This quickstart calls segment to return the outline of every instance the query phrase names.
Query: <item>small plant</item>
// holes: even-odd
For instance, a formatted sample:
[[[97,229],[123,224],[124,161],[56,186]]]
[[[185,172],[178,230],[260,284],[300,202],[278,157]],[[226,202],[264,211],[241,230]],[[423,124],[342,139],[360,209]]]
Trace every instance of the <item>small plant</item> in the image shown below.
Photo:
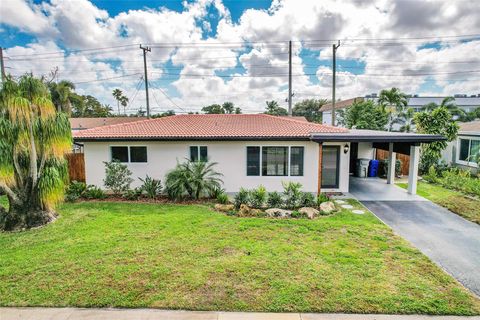
[[[262,185],[259,186],[259,187],[250,191],[249,192],[249,203],[251,207],[258,208],[262,208],[264,205],[267,199],[267,192],[266,188]]]
[[[218,195],[219,197],[220,195],[225,193],[225,190],[223,188],[219,187],[216,187],[212,189],[210,193],[211,198],[218,199]]]
[[[230,202],[228,196],[225,192],[218,194],[216,198],[217,202],[221,204],[228,204]]]
[[[88,185],[84,193],[84,197],[87,199],[102,199],[106,198],[106,195],[104,191],[98,187],[94,185]]]
[[[427,182],[435,183],[438,181],[438,177],[437,172],[435,168],[436,167],[432,165],[429,169],[427,174],[423,176],[424,180],[429,181]]]
[[[142,192],[143,192],[142,188],[135,188],[132,190],[128,190],[121,196],[125,199],[131,201],[136,201],[142,196]]]
[[[104,162],[105,166],[105,175],[104,184],[106,188],[111,190],[117,196],[130,189],[130,185],[133,180],[131,177],[131,172],[126,165],[121,163],[117,161],[113,161],[109,162]]]
[[[236,209],[238,210],[242,204],[246,204],[249,203],[249,194],[248,190],[244,189],[245,188],[240,188],[239,192],[235,195],[234,200],[234,204]]]
[[[302,188],[302,184],[295,182],[282,182],[283,188],[284,186],[285,205],[287,208],[292,209],[299,207],[301,197],[302,193],[301,188]]]
[[[301,213],[300,212],[295,210],[296,211],[292,211],[291,214],[291,218],[301,218],[305,217],[305,215]]]
[[[148,198],[153,199],[154,199],[161,194],[162,188],[161,181],[150,177],[148,175],[144,178],[146,179],[139,178],[139,180],[143,183],[141,187],[141,189]]]
[[[84,194],[87,188],[86,184],[82,182],[72,181],[69,185],[66,191],[65,198],[65,200],[69,202],[73,202],[84,196]]]
[[[330,200],[328,196],[324,193],[321,193],[317,196],[316,201],[317,206],[320,206],[321,203],[326,202]]]
[[[316,204],[315,198],[313,194],[309,192],[303,192],[301,195],[300,201],[300,205],[303,207],[314,207]]]
[[[280,208],[282,207],[284,203],[283,202],[282,195],[278,192],[275,191],[273,192],[268,193],[268,197],[267,201],[268,207],[273,208]]]

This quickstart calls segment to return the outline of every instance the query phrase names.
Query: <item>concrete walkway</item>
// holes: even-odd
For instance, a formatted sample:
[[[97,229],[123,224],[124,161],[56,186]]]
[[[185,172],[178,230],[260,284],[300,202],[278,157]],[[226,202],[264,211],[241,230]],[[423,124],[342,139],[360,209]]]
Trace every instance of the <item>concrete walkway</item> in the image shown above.
[[[380,219],[388,225],[397,233],[411,243],[432,260],[474,293],[480,296],[480,226],[465,219],[419,196],[411,196],[402,188],[392,185],[387,185],[383,179],[365,179],[353,178],[351,186],[351,193]]]
[[[175,311],[152,309],[93,309],[71,308],[0,308],[0,320],[18,320],[22,319],[35,320],[105,320],[109,319],[116,320],[152,320],[156,319],[169,320],[375,320],[417,320],[449,319],[453,320],[458,319],[480,319],[480,317],[470,317],[448,316],[443,317],[435,316],[411,315],[367,315],[337,314],[319,314],[297,313],[258,313],[236,312],[205,312],[183,311]]]

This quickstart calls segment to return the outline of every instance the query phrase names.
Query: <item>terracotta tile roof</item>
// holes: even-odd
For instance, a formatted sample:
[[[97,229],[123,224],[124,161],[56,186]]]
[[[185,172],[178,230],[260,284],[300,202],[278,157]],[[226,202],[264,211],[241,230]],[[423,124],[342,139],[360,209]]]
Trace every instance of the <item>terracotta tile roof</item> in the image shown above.
[[[337,101],[335,104],[335,108],[338,109],[342,109],[346,108],[350,106],[355,102],[360,102],[364,100],[364,98],[362,97],[355,97],[357,98],[353,98],[345,100]],[[332,103],[329,103],[324,105],[320,108],[321,113],[322,112],[332,110]]]
[[[475,121],[462,123],[458,123],[460,128],[459,127],[459,132],[464,133],[472,133],[474,132],[479,133],[480,131],[480,121],[479,120]]]
[[[70,118],[70,123],[72,130],[83,130],[92,128],[97,127],[110,125],[124,123],[132,122],[141,120],[145,120],[147,118],[139,117],[102,117],[98,118]]]
[[[154,139],[201,139],[224,138],[231,139],[254,138],[309,138],[311,133],[346,133],[347,129],[341,128],[284,117],[280,117],[262,114],[224,115],[179,115],[114,125],[100,127],[84,130],[80,130],[73,133],[75,139],[79,140],[100,139]]]

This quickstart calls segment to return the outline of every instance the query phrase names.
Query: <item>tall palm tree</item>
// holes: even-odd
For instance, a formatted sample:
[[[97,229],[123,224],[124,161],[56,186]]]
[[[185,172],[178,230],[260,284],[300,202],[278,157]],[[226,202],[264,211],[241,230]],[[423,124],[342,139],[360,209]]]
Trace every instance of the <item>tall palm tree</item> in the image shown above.
[[[444,107],[449,110],[453,117],[458,117],[465,116],[466,112],[458,107],[455,101],[455,98],[450,96],[451,97],[446,97],[441,101],[440,105],[434,102],[429,103],[425,105],[422,109],[424,111],[430,112],[438,108],[443,107]]]
[[[31,75],[24,75],[16,82],[10,76],[4,82],[0,91],[0,189],[7,197],[9,204],[8,209],[0,205],[0,230],[12,230],[35,227],[48,223],[56,218],[55,206],[63,200],[65,184],[68,180],[68,172],[64,154],[69,152],[72,144],[70,124],[67,115],[63,112],[56,112],[48,88],[45,83]]]
[[[126,114],[126,108],[128,104],[129,100],[127,96],[122,95],[120,98],[120,103],[123,107],[124,113],[125,116]]]
[[[117,101],[117,105],[118,115],[120,115],[120,102],[123,95],[123,93],[120,89],[116,88],[118,89],[114,89],[112,93],[113,96],[116,100]]]
[[[406,110],[405,109],[408,104],[407,96],[403,93],[397,88],[393,88],[388,90],[382,90],[379,95],[378,103],[385,109],[389,116],[389,121],[388,125],[389,131],[392,131],[394,122],[395,123],[395,119],[398,114],[404,114]]]
[[[66,113],[70,116],[72,111],[72,100],[75,99],[75,85],[71,81],[63,80],[57,83],[51,82],[49,85],[51,97],[52,101],[56,107],[58,112],[62,111]]]

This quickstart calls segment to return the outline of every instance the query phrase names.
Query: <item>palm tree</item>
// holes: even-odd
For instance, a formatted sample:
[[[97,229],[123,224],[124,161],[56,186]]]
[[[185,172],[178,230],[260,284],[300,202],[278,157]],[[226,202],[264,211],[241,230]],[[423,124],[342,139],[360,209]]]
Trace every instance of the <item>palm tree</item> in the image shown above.
[[[75,85],[71,81],[63,80],[58,83],[50,83],[49,85],[51,96],[52,101],[57,108],[58,112],[62,111],[66,113],[70,116],[72,109],[72,100],[74,100],[76,94],[74,93]]]
[[[414,114],[415,112],[413,108],[407,108],[404,112],[400,113],[399,116],[400,121],[398,122],[402,124],[403,125],[400,127],[400,131],[405,132],[412,132],[414,129]]]
[[[67,115],[62,112],[56,112],[47,85],[31,75],[24,75],[16,82],[8,76],[0,91],[0,132],[2,136],[0,140],[0,190],[8,197],[8,209],[0,205],[0,230],[14,230],[39,226],[56,219],[55,206],[63,200],[65,184],[68,180],[68,172],[64,155],[70,151],[72,142],[70,125]]]
[[[123,92],[119,89],[118,88],[113,90],[112,94],[116,100],[117,101],[117,105],[118,115],[120,115],[120,102],[123,95]]]
[[[123,107],[124,113],[125,116],[126,114],[126,108],[128,104],[129,100],[127,96],[122,95],[120,98],[120,103]]]
[[[388,131],[392,131],[393,125],[396,121],[395,120],[396,114],[405,114],[405,107],[408,105],[407,96],[403,93],[397,88],[393,88],[389,90],[382,90],[379,95],[378,103],[385,109],[389,116]]]
[[[440,105],[434,102],[429,103],[425,105],[422,109],[423,111],[430,112],[438,108],[443,107],[444,107],[449,110],[453,117],[461,117],[466,115],[466,112],[458,107],[456,104],[455,99],[454,97],[446,97],[441,101]]]

